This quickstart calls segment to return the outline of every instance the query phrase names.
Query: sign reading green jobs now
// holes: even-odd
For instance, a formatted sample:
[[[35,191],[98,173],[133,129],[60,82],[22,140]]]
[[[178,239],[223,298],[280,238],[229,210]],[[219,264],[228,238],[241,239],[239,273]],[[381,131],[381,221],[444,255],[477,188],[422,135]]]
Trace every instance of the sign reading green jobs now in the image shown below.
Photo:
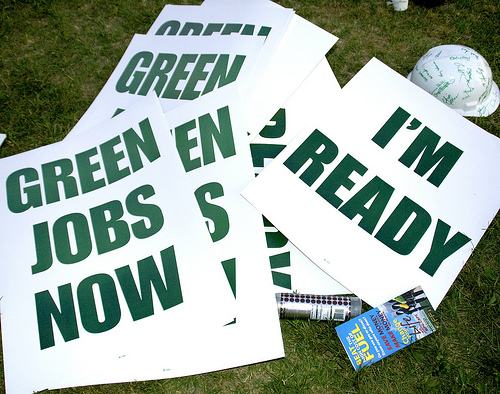
[[[183,169],[158,102],[152,96],[123,114],[82,136],[3,159],[0,164],[0,208],[4,222],[0,230],[0,285],[3,353],[6,388],[8,393],[29,392],[52,388],[184,375],[187,371],[195,373],[208,367],[191,360],[189,353],[202,355],[214,351],[203,346],[212,330],[217,329],[234,317],[234,298],[203,222],[194,197],[187,185]],[[201,318],[207,335],[192,331]],[[215,314],[209,312],[215,304],[220,312]],[[183,235],[188,228],[189,238]]]

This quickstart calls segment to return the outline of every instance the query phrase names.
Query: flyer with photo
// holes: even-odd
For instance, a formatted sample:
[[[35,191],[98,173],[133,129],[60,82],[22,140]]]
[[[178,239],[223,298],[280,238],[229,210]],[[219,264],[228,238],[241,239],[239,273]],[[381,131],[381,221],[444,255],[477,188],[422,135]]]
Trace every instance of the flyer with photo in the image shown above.
[[[439,326],[439,320],[427,297],[421,287],[417,287],[336,327],[337,333],[353,366],[357,370],[372,364],[398,351],[436,331]]]

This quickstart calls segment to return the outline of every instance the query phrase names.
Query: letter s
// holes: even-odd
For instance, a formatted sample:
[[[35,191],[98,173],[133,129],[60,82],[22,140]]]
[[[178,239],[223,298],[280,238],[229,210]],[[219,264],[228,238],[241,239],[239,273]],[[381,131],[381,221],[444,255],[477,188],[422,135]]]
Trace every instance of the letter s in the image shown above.
[[[206,199],[213,199],[221,197],[225,194],[223,188],[219,183],[212,182],[201,186],[195,191],[195,196],[203,215],[207,219],[206,223],[213,241],[216,242],[224,238],[228,234],[230,225],[229,224],[229,218],[227,212],[221,207],[217,205],[209,203]],[[210,228],[209,221],[210,219],[213,223],[212,232]]]

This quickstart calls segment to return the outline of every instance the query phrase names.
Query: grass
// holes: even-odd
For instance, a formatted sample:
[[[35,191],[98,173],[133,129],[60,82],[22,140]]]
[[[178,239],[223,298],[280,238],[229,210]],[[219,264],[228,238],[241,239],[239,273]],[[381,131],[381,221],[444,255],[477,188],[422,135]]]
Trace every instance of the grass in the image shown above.
[[[54,393],[202,393],[229,392],[254,393],[427,393],[431,392],[476,393],[500,392],[500,385],[500,218],[498,214],[438,309],[442,322],[440,331],[358,373],[354,372],[334,331],[335,324],[304,321],[281,321],[286,354],[284,359],[201,375],[176,379],[54,390]],[[163,7],[163,2],[151,0],[129,2],[122,0],[67,1],[63,0],[21,1],[1,0],[0,33],[0,132],[7,134],[7,139],[0,149],[0,157],[6,157],[63,139],[91,103],[113,70],[134,33],[145,33]],[[426,7],[411,1],[408,11],[396,13],[382,0],[282,0],[279,4],[295,9],[298,14],[340,38],[326,57],[342,87],[374,56],[405,76],[409,73],[420,56],[432,47],[441,44],[464,44],[474,48],[488,60],[496,80],[500,84],[500,6],[496,0],[447,0],[438,7]],[[469,118],[472,122],[500,138],[500,110],[486,118]],[[200,4],[202,1],[170,1],[171,4]],[[4,364],[0,353],[0,370]],[[4,374],[0,371],[0,388]]]

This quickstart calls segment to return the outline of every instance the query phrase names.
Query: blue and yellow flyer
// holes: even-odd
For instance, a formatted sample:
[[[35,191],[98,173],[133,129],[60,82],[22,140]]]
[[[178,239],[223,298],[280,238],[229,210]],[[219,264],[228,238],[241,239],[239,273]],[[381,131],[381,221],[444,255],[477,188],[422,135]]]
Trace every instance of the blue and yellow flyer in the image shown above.
[[[411,290],[336,327],[337,333],[356,371],[374,363],[432,333],[438,328],[439,322],[436,314],[424,292],[419,286]]]

